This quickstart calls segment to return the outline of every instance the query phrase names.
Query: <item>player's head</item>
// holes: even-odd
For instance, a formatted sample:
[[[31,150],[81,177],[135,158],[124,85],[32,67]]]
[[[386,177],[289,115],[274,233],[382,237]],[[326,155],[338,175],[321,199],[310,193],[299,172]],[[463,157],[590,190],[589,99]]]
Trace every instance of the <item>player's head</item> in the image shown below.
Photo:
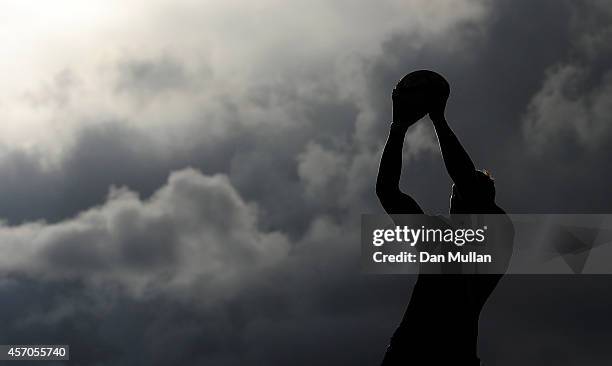
[[[455,184],[453,184],[450,202],[450,213],[476,213],[476,210],[487,207],[495,202],[495,187],[494,180],[491,175],[487,170],[476,170],[472,180],[471,179],[469,190],[473,193],[473,197],[466,198],[461,195]]]
[[[449,84],[443,76],[435,72],[427,70],[418,70],[405,75],[397,84],[393,91],[392,96],[395,105],[401,105],[403,110],[411,115],[412,118],[419,119],[425,116],[429,111],[433,101],[438,98],[447,99],[450,93],[450,88]]]

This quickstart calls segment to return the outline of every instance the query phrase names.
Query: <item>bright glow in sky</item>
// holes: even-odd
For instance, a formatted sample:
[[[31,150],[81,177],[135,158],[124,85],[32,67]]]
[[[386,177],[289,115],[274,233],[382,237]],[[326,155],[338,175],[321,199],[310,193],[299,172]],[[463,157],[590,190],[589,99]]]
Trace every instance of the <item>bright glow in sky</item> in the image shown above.
[[[0,147],[41,150],[52,155],[65,148],[76,130],[88,124],[119,120],[151,131],[154,136],[167,127],[200,120],[202,115],[215,114],[219,98],[230,95],[238,104],[246,89],[296,74],[306,80],[313,80],[305,73],[319,71],[324,82],[343,77],[349,62],[378,53],[382,43],[395,31],[414,32],[416,46],[422,40],[422,36],[443,31],[457,22],[482,16],[485,8],[479,3],[449,9],[447,1],[431,1],[417,6],[417,1],[329,1],[321,0],[291,3],[283,0],[241,1],[177,1],[59,0],[55,1],[3,0],[0,16],[0,75],[3,86],[0,92]],[[178,80],[174,89],[159,93],[122,93],[122,66],[154,64],[166,59],[185,80]],[[160,70],[153,68],[148,85],[154,85],[156,78],[174,76],[160,75]],[[306,82],[303,86],[305,93],[313,93],[313,87]],[[272,113],[276,111],[251,111],[250,115]]]

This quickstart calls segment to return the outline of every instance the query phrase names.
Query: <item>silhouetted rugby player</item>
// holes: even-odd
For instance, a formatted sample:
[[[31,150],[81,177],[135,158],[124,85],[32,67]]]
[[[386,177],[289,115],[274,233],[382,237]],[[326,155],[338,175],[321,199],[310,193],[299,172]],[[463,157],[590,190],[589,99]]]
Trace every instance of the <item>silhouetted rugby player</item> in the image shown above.
[[[470,213],[496,214],[502,237],[495,240],[495,245],[503,247],[496,259],[506,269],[511,252],[514,233],[512,225],[502,209],[495,204],[495,183],[486,171],[476,170],[472,161],[447,123],[444,114],[447,100],[450,93],[449,83],[440,75],[429,71],[418,71],[405,75],[393,91],[393,120],[380,164],[376,187],[377,195],[387,214],[423,214],[424,212],[414,199],[400,190],[399,185],[402,166],[402,151],[405,134],[409,127],[428,114],[434,125],[445,166],[453,182],[450,204],[451,226],[454,217],[464,217]],[[403,319],[391,339],[383,360],[383,365],[480,365],[477,353],[478,320],[482,307],[502,276],[498,274],[426,274],[420,273]]]

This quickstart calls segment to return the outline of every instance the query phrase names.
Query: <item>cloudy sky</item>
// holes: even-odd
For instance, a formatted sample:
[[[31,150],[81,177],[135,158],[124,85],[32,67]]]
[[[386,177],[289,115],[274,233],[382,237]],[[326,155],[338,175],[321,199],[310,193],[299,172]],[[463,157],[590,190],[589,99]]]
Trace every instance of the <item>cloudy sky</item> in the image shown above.
[[[395,81],[411,70],[426,68],[443,73],[452,84],[447,117],[478,166],[489,169],[496,178],[499,204],[511,213],[607,212],[611,209],[609,157],[612,135],[612,4],[606,1],[560,1],[330,0],[294,1],[58,0],[53,2],[1,0],[0,5],[0,219],[0,344],[69,343],[74,365],[372,365],[378,362],[409,298],[413,277],[362,275],[359,269],[359,214],[382,212],[372,191],[378,162],[391,116],[390,93]],[[483,361],[496,365],[603,365],[611,358],[607,342],[612,335],[610,277],[515,277],[505,277],[482,313],[480,351]],[[422,121],[406,138],[404,187],[430,212],[446,212],[450,186],[428,120]]]

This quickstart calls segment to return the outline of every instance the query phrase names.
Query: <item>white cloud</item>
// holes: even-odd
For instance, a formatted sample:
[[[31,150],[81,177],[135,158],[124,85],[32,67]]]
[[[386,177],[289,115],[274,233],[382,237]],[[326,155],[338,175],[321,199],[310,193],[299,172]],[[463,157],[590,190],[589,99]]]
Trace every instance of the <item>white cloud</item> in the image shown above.
[[[267,87],[288,86],[296,98],[349,98],[364,109],[363,118],[367,118],[367,97],[362,90],[365,86],[353,72],[358,59],[380,53],[380,44],[395,32],[412,34],[416,47],[424,43],[427,37],[445,32],[458,23],[483,17],[486,8],[483,2],[463,1],[461,6],[443,1],[328,1],[292,2],[269,0],[252,2],[236,1],[87,1],[62,0],[47,4],[30,1],[4,1],[0,28],[0,67],[3,71],[3,87],[0,93],[0,110],[3,120],[0,130],[0,143],[7,146],[43,150],[48,157],[60,155],[70,143],[75,129],[94,123],[116,120],[138,127],[156,137],[160,144],[186,145],[198,140],[213,139],[227,133],[228,118],[244,124],[270,123],[274,124],[301,123],[295,111],[281,99],[263,107],[253,102],[254,96]],[[146,86],[155,89],[147,94],[127,92],[126,82],[135,82],[133,71],[140,66],[149,82]],[[193,135],[194,128],[206,129],[206,133]],[[228,100],[236,111],[228,113]]]
[[[304,152],[298,156],[298,173],[301,179],[305,181],[307,193],[314,196],[323,194],[331,198],[338,194],[345,184],[344,177],[348,168],[347,163],[347,157],[325,148],[315,143],[310,143]]]
[[[533,150],[540,151],[556,146],[560,142],[574,141],[586,149],[597,148],[608,139],[612,128],[609,117],[612,113],[612,72],[606,72],[599,85],[589,90],[582,90],[589,71],[578,66],[569,64],[556,67],[548,73],[547,77],[542,87],[533,97],[524,120],[524,133]]]
[[[105,203],[59,223],[49,224],[42,222],[0,227],[0,272],[4,275],[13,274],[48,280],[83,280],[92,284],[118,284],[135,295],[164,292],[187,296],[196,288],[210,302],[229,296],[258,274],[286,259],[289,249],[288,239],[281,232],[265,232],[258,228],[256,207],[245,202],[237,193],[224,175],[205,176],[191,168],[171,173],[166,185],[160,188],[150,199],[142,200],[133,192],[125,188],[113,188]]]
[[[590,1],[585,4],[576,4],[569,26],[569,41],[571,46],[566,59],[548,68],[540,89],[532,97],[523,120],[523,130],[526,141],[530,144],[531,150],[539,152],[550,151],[556,148],[568,148],[562,144],[574,143],[586,151],[599,149],[610,140],[612,129],[610,118],[612,111],[612,68],[610,68],[612,29],[609,22],[612,17],[612,9],[607,2]]]

